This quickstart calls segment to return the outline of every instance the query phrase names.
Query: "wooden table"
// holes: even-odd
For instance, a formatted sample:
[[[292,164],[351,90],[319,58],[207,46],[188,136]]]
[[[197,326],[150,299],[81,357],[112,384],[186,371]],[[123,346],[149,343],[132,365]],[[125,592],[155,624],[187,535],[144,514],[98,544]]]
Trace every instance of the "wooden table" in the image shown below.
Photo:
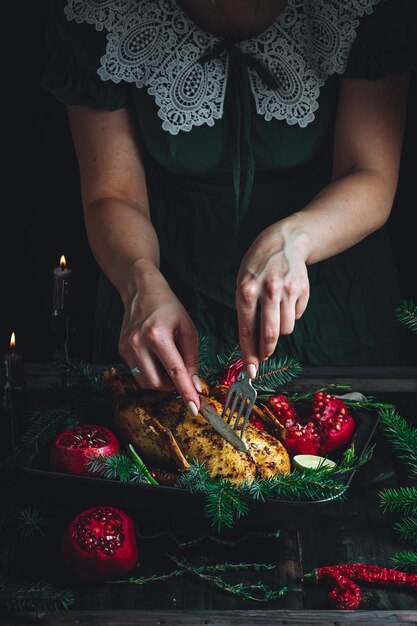
[[[88,624],[184,625],[326,624],[334,623],[375,624],[417,623],[417,595],[409,591],[389,590],[362,585],[363,599],[359,610],[351,612],[327,610],[326,589],[303,581],[302,575],[316,567],[344,562],[366,562],[391,567],[391,557],[405,548],[392,527],[399,517],[382,509],[378,495],[382,488],[413,484],[378,427],[374,439],[376,445],[372,459],[355,476],[350,486],[347,499],[317,512],[307,519],[300,519],[299,527],[286,528],[284,523],[278,538],[255,536],[259,528],[240,528],[214,538],[240,544],[224,545],[207,538],[188,548],[180,548],[170,535],[161,535],[167,530],[182,541],[200,539],[199,529],[179,511],[168,511],[162,517],[140,512],[136,503],[133,513],[139,534],[140,561],[136,574],[140,577],[170,571],[173,566],[167,555],[184,557],[194,564],[234,562],[272,562],[278,566],[269,572],[248,572],[243,575],[244,580],[254,582],[260,579],[273,588],[288,587],[288,591],[281,599],[266,603],[242,600],[189,576],[138,586],[131,584],[83,584],[73,578],[62,565],[59,554],[59,544],[65,524],[80,510],[81,503],[49,491],[48,485],[34,484],[26,474],[7,466],[2,470],[1,483],[3,493],[0,564],[0,573],[11,581],[48,581],[59,587],[69,586],[75,592],[75,601],[70,611],[41,617],[21,612],[6,614],[0,618],[1,624],[50,624],[55,626],[79,623]],[[380,368],[305,368],[299,378],[291,384],[291,390],[316,389],[330,383],[346,384],[355,390],[393,403],[402,416],[417,426],[417,368],[394,369]],[[23,538],[17,529],[16,512],[29,506],[46,510],[53,521],[44,534]],[[30,364],[25,366],[29,394],[47,390],[52,382],[59,383],[59,377],[48,364]],[[263,532],[273,533],[277,528],[264,519],[260,525]],[[243,577],[239,574],[227,580],[238,582]]]

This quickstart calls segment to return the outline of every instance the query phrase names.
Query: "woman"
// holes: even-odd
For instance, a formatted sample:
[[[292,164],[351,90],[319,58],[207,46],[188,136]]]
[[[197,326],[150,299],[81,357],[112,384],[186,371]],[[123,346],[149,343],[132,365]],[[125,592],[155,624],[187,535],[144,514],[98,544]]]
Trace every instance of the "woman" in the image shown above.
[[[249,376],[255,376],[259,362],[273,354],[297,356],[303,364],[346,365],[394,365],[407,363],[405,337],[393,316],[401,295],[384,225],[389,217],[397,185],[407,99],[408,71],[411,64],[406,31],[411,4],[390,0],[318,0],[94,0],[52,0],[47,37],[52,59],[42,84],[66,105],[79,164],[86,227],[90,245],[103,272],[98,295],[96,358],[101,361],[115,360],[119,352],[142,388],[176,389],[194,413],[199,407],[197,334],[210,337],[213,352],[239,341]]]

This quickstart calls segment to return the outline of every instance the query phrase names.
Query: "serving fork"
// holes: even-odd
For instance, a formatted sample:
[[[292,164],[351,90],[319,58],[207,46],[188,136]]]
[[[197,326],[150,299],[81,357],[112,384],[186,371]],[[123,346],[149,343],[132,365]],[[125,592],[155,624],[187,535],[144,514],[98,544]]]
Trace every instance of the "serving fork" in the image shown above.
[[[222,414],[222,418],[226,420],[232,427],[235,431],[239,430],[239,423],[243,415],[243,422],[240,428],[240,438],[243,439],[244,432],[250,416],[257,397],[257,390],[253,387],[251,378],[245,373],[243,378],[232,383],[227,394]],[[238,412],[235,414],[236,408]],[[230,410],[229,414],[226,413]]]

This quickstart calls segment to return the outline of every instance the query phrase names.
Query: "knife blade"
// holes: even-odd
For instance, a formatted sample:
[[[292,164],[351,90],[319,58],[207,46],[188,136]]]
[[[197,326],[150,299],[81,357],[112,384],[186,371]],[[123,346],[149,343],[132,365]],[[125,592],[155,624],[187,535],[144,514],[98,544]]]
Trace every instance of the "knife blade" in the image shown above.
[[[241,452],[248,453],[248,449],[245,443],[238,435],[234,429],[213,409],[203,396],[200,396],[200,412],[220,435],[228,441],[232,445]]]

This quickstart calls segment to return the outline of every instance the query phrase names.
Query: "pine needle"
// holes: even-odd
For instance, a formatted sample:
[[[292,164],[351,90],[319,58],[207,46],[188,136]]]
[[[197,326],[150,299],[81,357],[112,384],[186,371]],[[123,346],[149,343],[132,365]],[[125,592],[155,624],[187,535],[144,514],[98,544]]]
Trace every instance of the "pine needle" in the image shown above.
[[[388,488],[381,491],[379,495],[381,503],[385,510],[393,512],[398,511],[403,513],[406,515],[417,515],[417,487],[400,487],[396,488]]]
[[[29,419],[29,424],[26,430],[21,437],[21,443],[30,446],[36,455],[40,449],[49,444],[63,431],[80,423],[80,418],[72,410],[60,408],[40,408],[32,413]]]
[[[8,610],[29,611],[34,611],[38,614],[52,613],[56,613],[62,610],[68,610],[74,601],[74,595],[72,591],[68,589],[58,589],[43,581],[39,582],[10,583],[3,580],[0,583],[0,605]]]
[[[101,456],[96,457],[90,456],[87,464],[89,471],[109,480],[117,480],[121,482],[131,482],[150,483],[148,476],[149,472],[146,468],[136,465],[134,461],[124,452],[119,452],[107,457]]]
[[[415,334],[417,333],[417,305],[412,301],[403,300],[396,310],[395,313],[397,320],[402,324],[410,331]]]
[[[417,552],[404,551],[396,554],[392,559],[394,567],[395,567],[401,570],[406,571],[412,572],[417,571]]]
[[[36,535],[44,535],[44,529],[49,525],[48,521],[39,509],[28,507],[18,512],[17,517],[17,529],[21,536],[25,537],[25,538]]]
[[[76,387],[86,389],[96,392],[102,390],[102,374],[94,371],[91,365],[79,359],[73,357],[69,358],[65,353],[66,352],[55,351],[51,357],[52,362],[62,374],[64,374],[70,387]]]
[[[417,517],[406,517],[401,521],[394,525],[394,529],[398,532],[402,541],[413,541],[417,543]]]
[[[417,429],[411,425],[394,409],[380,410],[380,424],[389,442],[397,449],[399,458],[412,468],[415,472],[417,469]]]
[[[206,496],[205,512],[213,528],[219,533],[224,527],[233,528],[236,520],[247,514],[249,509],[248,504],[242,496],[232,484],[228,481],[222,479],[212,483],[211,487]]]
[[[253,382],[253,386],[259,391],[265,393],[276,393],[277,389],[290,382],[299,376],[302,368],[300,363],[297,359],[290,357],[279,358],[271,357],[266,361],[260,363],[257,375]]]

